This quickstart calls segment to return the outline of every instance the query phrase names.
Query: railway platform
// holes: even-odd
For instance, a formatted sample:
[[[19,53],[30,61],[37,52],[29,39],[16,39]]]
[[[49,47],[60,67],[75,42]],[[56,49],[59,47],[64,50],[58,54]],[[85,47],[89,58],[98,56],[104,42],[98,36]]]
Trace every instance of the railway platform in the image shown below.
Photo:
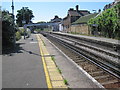
[[[112,44],[120,45],[120,40],[111,39],[102,37],[96,37],[90,36],[80,35],[76,35],[67,33],[55,32],[54,33],[58,34],[56,33],[60,34],[72,36],[85,39],[93,40],[102,42]]]

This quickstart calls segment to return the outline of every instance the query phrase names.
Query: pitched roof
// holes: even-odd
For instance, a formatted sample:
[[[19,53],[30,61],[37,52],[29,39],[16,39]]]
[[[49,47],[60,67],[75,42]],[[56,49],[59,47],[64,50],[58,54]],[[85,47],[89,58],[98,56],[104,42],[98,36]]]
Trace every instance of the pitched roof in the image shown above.
[[[51,19],[51,22],[59,22],[63,19],[59,18],[55,18],[57,19]]]
[[[68,14],[71,16],[82,16],[77,12],[75,11],[77,10],[72,10],[74,11],[68,11]]]
[[[53,20],[52,18],[50,22],[59,22],[63,19],[60,18],[56,15]]]
[[[86,23],[90,20],[89,19],[93,18],[97,15],[99,14],[97,13],[93,13],[95,14],[91,14],[80,17],[79,19],[72,23],[73,25],[76,24]]]
[[[83,16],[89,14],[91,13],[87,10],[77,10],[79,11],[73,10],[69,10],[68,13],[70,16]]]
[[[83,16],[90,14],[91,13],[87,10],[79,10],[79,12],[83,14]]]

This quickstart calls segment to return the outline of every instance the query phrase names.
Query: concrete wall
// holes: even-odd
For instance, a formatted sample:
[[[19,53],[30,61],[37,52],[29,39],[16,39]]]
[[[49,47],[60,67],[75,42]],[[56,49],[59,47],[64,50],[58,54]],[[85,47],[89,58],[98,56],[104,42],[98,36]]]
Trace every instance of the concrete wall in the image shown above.
[[[89,35],[90,34],[88,25],[86,24],[80,24],[76,25],[71,25],[71,32],[76,33]]]

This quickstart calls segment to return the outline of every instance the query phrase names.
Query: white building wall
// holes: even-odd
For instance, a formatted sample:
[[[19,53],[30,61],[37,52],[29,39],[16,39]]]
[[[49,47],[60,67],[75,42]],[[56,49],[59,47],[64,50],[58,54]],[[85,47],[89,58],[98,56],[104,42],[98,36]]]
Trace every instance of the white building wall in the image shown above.
[[[59,24],[59,31],[63,31],[63,25],[61,24]]]

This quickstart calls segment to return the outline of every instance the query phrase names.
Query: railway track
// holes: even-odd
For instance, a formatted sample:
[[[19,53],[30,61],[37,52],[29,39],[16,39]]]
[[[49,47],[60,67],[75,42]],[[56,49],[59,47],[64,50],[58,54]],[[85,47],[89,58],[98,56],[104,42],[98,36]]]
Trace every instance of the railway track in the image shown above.
[[[103,49],[103,52],[102,49],[98,50],[97,49],[99,48],[92,47],[92,46],[79,43],[79,42],[72,39],[61,36],[50,34],[46,34],[44,33],[43,35],[47,36],[49,40],[50,40],[58,47],[67,55],[75,62],[81,67],[102,85],[106,88],[120,88],[120,76],[119,63],[116,58],[117,58],[120,56],[118,55],[114,53],[107,54],[110,52],[106,53]],[[99,54],[102,53],[108,55],[108,57],[107,58],[103,58],[102,55]],[[93,52],[89,52],[91,51],[91,48]],[[93,51],[96,50],[96,52]],[[111,60],[114,59],[114,61]]]
[[[110,51],[115,53],[113,54],[117,54],[120,53],[120,45],[118,40],[112,41],[114,40],[110,40],[110,43],[109,40],[110,39],[102,40],[104,38],[94,39],[97,37],[91,38],[93,37],[87,37],[76,35],[67,34],[63,33],[58,33],[52,32],[50,33],[58,36],[65,37],[72,39],[74,39],[74,40],[82,43],[86,43],[87,45],[91,45],[95,47],[99,47],[106,50],[105,51],[109,50],[107,51],[109,52]]]

